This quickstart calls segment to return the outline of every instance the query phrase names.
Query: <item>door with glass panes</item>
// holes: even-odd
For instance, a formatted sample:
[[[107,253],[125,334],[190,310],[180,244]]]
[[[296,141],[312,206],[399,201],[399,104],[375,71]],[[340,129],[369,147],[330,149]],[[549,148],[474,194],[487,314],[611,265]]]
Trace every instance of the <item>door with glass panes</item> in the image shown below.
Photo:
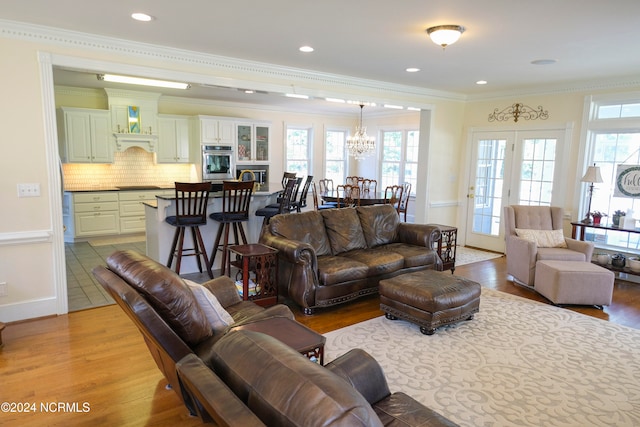
[[[504,228],[502,224],[503,207],[510,204],[527,205],[551,205],[555,202],[564,206],[558,183],[562,178],[559,166],[563,152],[564,130],[540,130],[536,131],[481,132],[473,133],[472,167],[469,175],[467,212],[466,245],[499,252],[504,252]]]

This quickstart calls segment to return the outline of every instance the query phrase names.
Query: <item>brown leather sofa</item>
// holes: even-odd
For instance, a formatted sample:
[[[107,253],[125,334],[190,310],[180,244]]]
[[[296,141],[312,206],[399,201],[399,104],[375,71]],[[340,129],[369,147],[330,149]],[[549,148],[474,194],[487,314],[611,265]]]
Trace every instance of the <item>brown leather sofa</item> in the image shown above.
[[[183,383],[188,400],[197,408],[203,420],[214,419],[218,425],[266,426],[302,426],[306,427],[325,426],[456,426],[456,424],[401,392],[391,393],[380,365],[367,353],[360,349],[354,349],[336,359],[323,368],[274,338],[254,331],[236,330],[225,335],[213,347],[212,370],[208,370],[202,361],[194,355],[188,355],[177,364],[179,378]],[[229,387],[250,412],[242,411],[242,406],[224,408],[227,413],[225,417],[219,415],[219,402],[216,396],[220,379]],[[253,419],[250,414],[257,416],[259,420]]]
[[[401,274],[426,269],[442,270],[442,262],[433,247],[441,234],[437,226],[401,222],[397,212],[391,205],[375,205],[355,208],[332,209],[274,216],[262,229],[260,242],[279,250],[279,273],[278,278],[280,295],[287,295],[302,308],[305,314],[312,314],[314,309],[342,303],[378,291],[378,281]]]
[[[116,251],[107,260],[107,266],[99,266],[93,269],[93,274],[139,329],[158,367],[174,390],[182,399],[182,394],[174,365],[188,354],[195,354],[206,363],[210,363],[212,345],[229,330],[214,332],[187,285],[174,271],[135,251]],[[286,305],[276,305],[265,309],[249,301],[242,301],[232,280],[225,275],[202,284],[214,294],[220,303],[233,318],[235,323],[231,327],[278,316],[294,319],[292,312]],[[231,392],[226,398],[233,400],[234,396]],[[190,411],[195,415],[195,409],[187,405]]]

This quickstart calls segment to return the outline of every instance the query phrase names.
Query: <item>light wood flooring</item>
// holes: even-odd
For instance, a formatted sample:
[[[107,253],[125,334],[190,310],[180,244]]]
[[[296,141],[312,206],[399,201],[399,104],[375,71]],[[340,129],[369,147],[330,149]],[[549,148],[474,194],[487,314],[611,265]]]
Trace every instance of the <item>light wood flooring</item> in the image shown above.
[[[200,419],[190,417],[174,391],[165,389],[166,382],[153,361],[137,329],[117,305],[111,305],[74,312],[66,315],[9,324],[3,332],[4,348],[0,349],[0,402],[14,402],[18,405],[35,404],[36,412],[22,413],[0,412],[0,426],[72,426],[76,425],[137,426],[184,426],[201,425]],[[323,333],[381,315],[376,295],[330,309],[320,310],[315,316],[305,316],[293,307],[298,320],[319,332]],[[602,319],[640,329],[640,285],[616,280],[613,305],[600,310],[590,307],[573,307],[569,309]],[[505,257],[457,267],[456,274],[473,279],[488,287],[535,300],[545,302],[544,298],[527,288],[515,285],[507,279]],[[50,412],[43,412],[43,408],[49,408]],[[59,410],[65,407],[74,411]]]

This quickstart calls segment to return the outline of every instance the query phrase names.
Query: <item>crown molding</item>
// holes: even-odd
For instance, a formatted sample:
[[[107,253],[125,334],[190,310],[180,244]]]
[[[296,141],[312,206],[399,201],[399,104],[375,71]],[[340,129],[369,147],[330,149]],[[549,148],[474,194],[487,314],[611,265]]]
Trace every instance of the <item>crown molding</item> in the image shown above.
[[[382,99],[400,99],[422,105],[428,99],[430,103],[435,99],[458,101],[465,101],[466,96],[462,94],[372,80],[295,68],[202,53],[121,39],[65,30],[49,27],[0,19],[0,36],[25,41],[49,44],[61,47],[116,54],[147,60],[158,60],[179,65],[204,67],[209,70],[224,72],[235,77],[225,80],[237,80],[238,86],[244,81],[281,82],[276,85],[289,88],[294,87],[297,92],[313,96],[319,93],[348,93],[358,95],[369,95]]]

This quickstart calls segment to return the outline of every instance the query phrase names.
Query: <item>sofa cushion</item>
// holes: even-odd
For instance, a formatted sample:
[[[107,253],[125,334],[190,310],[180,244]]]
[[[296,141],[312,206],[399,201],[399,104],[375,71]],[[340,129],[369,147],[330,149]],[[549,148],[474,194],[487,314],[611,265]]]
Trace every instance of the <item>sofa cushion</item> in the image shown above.
[[[356,250],[341,254],[342,257],[360,262],[368,266],[367,276],[370,277],[391,273],[399,270],[404,267],[404,257],[398,253],[387,250],[383,247],[377,247],[379,248],[370,249]]]
[[[234,319],[223,307],[216,297],[211,292],[211,291],[202,285],[186,279],[184,281],[192,292],[200,307],[203,311],[212,328],[216,332],[221,332],[234,323]]]
[[[334,255],[357,249],[365,249],[367,245],[356,208],[342,208],[338,209],[331,209],[319,211],[323,217],[328,238]]]
[[[175,272],[151,259],[132,250],[115,252],[107,260],[107,266],[141,294],[180,337],[192,347],[214,334],[204,313],[198,304],[193,294],[184,282]]]
[[[343,379],[318,364],[314,363],[273,337],[253,331],[241,330],[228,333],[213,346],[213,368],[216,373],[232,390],[267,426],[303,426],[307,427],[322,426],[382,426],[373,409],[364,397],[360,394]]]
[[[368,276],[369,266],[359,261],[342,256],[326,256],[318,258],[318,278],[321,286],[327,286],[359,279],[364,279]]]
[[[396,210],[391,204],[377,205],[358,207],[357,210],[363,232],[367,245],[371,248],[397,241],[397,231],[400,219]]]
[[[433,265],[437,263],[437,254],[434,250],[421,246],[412,245],[404,243],[392,243],[384,247],[386,250],[400,254],[404,260],[404,268],[409,268],[428,265]]]
[[[308,211],[307,212],[278,216],[274,217],[270,220],[269,227],[272,234],[280,236],[287,239],[299,241],[310,244],[313,248],[317,256],[329,255],[332,253],[323,218],[319,211]]]

